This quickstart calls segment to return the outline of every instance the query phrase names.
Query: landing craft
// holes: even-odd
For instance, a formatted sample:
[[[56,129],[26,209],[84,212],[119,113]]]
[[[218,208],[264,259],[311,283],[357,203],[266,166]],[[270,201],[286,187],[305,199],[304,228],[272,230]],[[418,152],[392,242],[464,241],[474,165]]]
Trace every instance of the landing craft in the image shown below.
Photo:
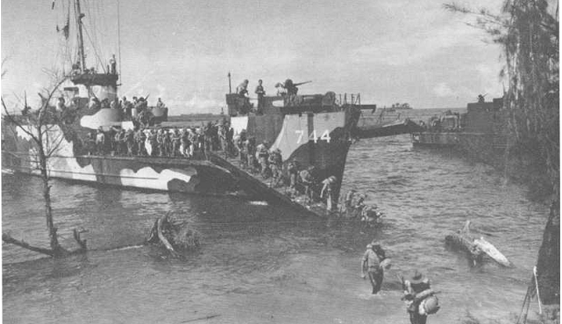
[[[80,7],[88,4],[84,1],[75,0],[73,6],[76,28],[69,28],[77,33],[77,48],[78,56],[74,62],[67,62],[72,67],[68,76],[71,84],[64,84],[66,104],[61,105],[59,112],[48,108],[48,131],[43,144],[53,153],[48,157],[47,168],[50,177],[124,187],[207,194],[226,194],[238,191],[261,200],[279,201],[280,197],[273,195],[259,185],[255,179],[226,159],[222,159],[213,146],[205,148],[205,128],[185,129],[193,133],[191,140],[196,148],[187,154],[175,152],[160,152],[150,140],[153,128],[166,119],[167,111],[156,107],[152,108],[147,107],[147,102],[132,109],[131,115],[122,109],[109,108],[112,103],[118,100],[118,81],[120,77],[114,56],[108,60],[109,64],[99,62],[97,68],[88,68],[86,59],[95,55],[86,55],[82,30],[84,21],[90,18],[83,14]],[[271,150],[280,149],[282,156],[282,178],[288,177],[287,166],[289,161],[295,162],[301,168],[315,167],[314,177],[319,181],[332,176],[336,178],[331,193],[333,201],[338,200],[347,155],[351,142],[351,130],[356,127],[360,109],[354,105],[338,105],[332,92],[314,95],[297,95],[293,92],[283,96],[266,96],[263,110],[259,115],[252,111],[243,112],[244,102],[235,94],[226,94],[229,115],[228,122],[236,137],[243,131],[257,143],[268,142]],[[37,131],[30,122],[31,111],[28,115],[4,116],[3,123],[2,169],[8,172],[39,174],[36,143],[30,135]],[[126,130],[131,130],[145,137],[146,145],[152,147],[151,154],[146,154],[140,145],[135,145],[127,152],[119,147],[127,147],[129,139]],[[173,135],[171,129],[161,128],[157,131],[167,135]],[[118,143],[114,141],[121,133],[126,134]],[[193,142],[195,138],[203,138],[201,142]],[[103,138],[96,144],[96,138]]]
[[[47,170],[50,177],[132,188],[216,195],[237,193],[258,200],[288,204],[300,210],[326,210],[325,204],[337,207],[348,151],[356,134],[361,108],[357,102],[338,102],[334,91],[323,94],[298,95],[296,86],[310,82],[293,83],[289,78],[285,83],[287,94],[264,97],[259,112],[239,94],[226,93],[228,113],[222,124],[195,128],[181,125],[182,133],[173,128],[164,128],[161,123],[167,120],[167,107],[149,107],[145,98],[139,98],[138,104],[132,107],[118,101],[118,83],[119,77],[115,55],[107,63],[98,62],[98,68],[87,68],[86,59],[95,55],[86,55],[82,33],[82,25],[87,17],[82,13],[80,0],[73,0],[77,27],[69,29],[78,33],[76,62],[66,62],[71,67],[68,77],[71,84],[61,84],[66,102],[55,109],[46,108],[48,129],[43,144],[51,153],[47,162]],[[37,145],[30,134],[37,131],[30,122],[38,112],[28,112],[24,115],[7,115],[2,119],[2,167],[5,172],[39,174],[39,167]],[[241,149],[229,143],[224,156],[225,146],[209,143],[214,127],[232,132],[232,137],[243,135],[257,144],[267,143],[267,150],[281,152],[280,175],[276,185],[281,185],[281,189],[273,189],[271,184],[240,166],[231,156]],[[298,171],[313,168],[313,178],[317,181],[310,186],[310,194],[315,203],[307,209],[286,193],[290,177],[288,168],[290,162],[298,166]],[[184,136],[188,139],[180,145],[157,144],[163,137]],[[327,178],[333,178],[328,197],[320,197],[320,183]],[[302,184],[297,184],[296,193],[303,191]]]

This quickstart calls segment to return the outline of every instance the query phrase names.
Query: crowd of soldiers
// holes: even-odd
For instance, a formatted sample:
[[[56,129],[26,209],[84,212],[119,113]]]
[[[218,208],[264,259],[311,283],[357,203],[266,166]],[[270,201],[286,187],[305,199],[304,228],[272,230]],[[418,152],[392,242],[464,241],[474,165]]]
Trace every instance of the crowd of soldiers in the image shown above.
[[[257,109],[253,111],[254,105],[250,104],[249,89],[248,91],[249,84],[249,80],[245,79],[236,88],[236,93],[243,101],[243,103],[239,109],[239,113],[243,115],[247,114],[252,111],[259,115],[264,114],[265,104],[265,92],[262,79],[259,80],[254,92],[257,96]],[[292,79],[288,79],[283,82],[279,82],[274,85],[277,92],[277,96],[283,97],[285,105],[291,105],[291,103],[295,102],[298,92],[298,86],[311,82],[313,81],[309,81],[298,83],[293,83]]]
[[[110,102],[107,98],[101,101],[97,98],[94,97],[90,99],[89,108],[95,112],[103,108],[109,108],[122,111],[124,120],[130,120],[138,122],[142,126],[149,126],[151,115],[152,115],[148,107],[148,98],[134,96],[130,102],[125,96],[120,100],[117,98]],[[155,108],[165,108],[165,105],[159,97]]]
[[[340,214],[347,218],[360,220],[362,222],[368,227],[374,227],[380,224],[385,214],[379,210],[377,204],[369,205],[365,204],[365,199],[368,197],[364,194],[358,194],[353,188],[346,193],[346,195],[341,197]]]
[[[122,114],[124,121],[132,121],[141,127],[147,127],[153,123],[153,116],[152,109],[149,109],[147,98],[134,96],[130,102],[124,95],[120,101],[118,97],[111,101],[107,98],[100,100],[95,97],[91,98],[88,104],[88,108],[94,113],[98,112],[101,109],[114,109],[120,111]],[[72,123],[76,115],[76,110],[79,106],[74,97],[68,105],[63,97],[59,97],[52,113],[61,120],[66,123]],[[167,107],[165,105],[159,97],[156,104],[156,109],[163,109]],[[26,106],[22,112],[22,115],[26,115],[30,112],[30,108]]]
[[[238,159],[239,166],[250,173],[269,181],[269,186],[274,188],[285,187],[288,195],[295,198],[304,194],[305,204],[312,204],[319,201],[325,201],[329,211],[334,211],[338,202],[333,199],[333,190],[338,179],[334,176],[330,176],[320,181],[314,165],[302,169],[296,160],[289,160],[284,170],[282,151],[278,148],[272,148],[268,140],[257,144],[255,137],[248,136],[246,129],[237,134],[226,119],[222,119],[197,127],[149,127],[137,126],[136,129],[101,128],[87,135],[83,145],[86,154],[93,155],[134,156],[205,159],[205,152],[219,152],[227,159]],[[340,201],[340,214],[347,218],[360,220],[369,227],[376,226],[383,214],[377,210],[377,206],[368,206],[364,203],[365,195],[356,195],[355,191],[351,190]]]
[[[150,127],[140,124],[134,129],[120,129],[113,127],[107,129],[99,128],[96,132],[92,132],[87,135],[84,145],[87,154],[96,155],[139,156],[170,157],[177,157],[192,158],[206,151],[228,150],[229,145],[232,141],[233,130],[226,123],[218,122],[209,122],[205,127],[185,127],[181,128],[175,127],[167,128],[158,126]]]

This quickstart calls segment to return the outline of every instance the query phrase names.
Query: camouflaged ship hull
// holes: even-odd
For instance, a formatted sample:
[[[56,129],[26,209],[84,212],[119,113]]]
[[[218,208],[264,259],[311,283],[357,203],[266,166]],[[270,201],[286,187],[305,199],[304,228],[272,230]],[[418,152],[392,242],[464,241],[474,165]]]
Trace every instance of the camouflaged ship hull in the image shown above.
[[[267,199],[267,194],[245,179],[241,178],[227,168],[205,158],[203,154],[197,159],[180,157],[168,157],[93,155],[79,154],[83,135],[101,126],[116,126],[120,125],[105,108],[95,114],[81,116],[73,124],[61,126],[53,125],[49,131],[50,143],[57,143],[57,148],[48,160],[48,169],[50,177],[55,178],[132,188],[191,193],[210,194],[238,194]],[[310,166],[315,166],[314,174],[318,182],[333,175],[338,179],[333,188],[333,196],[338,199],[347,155],[351,142],[351,129],[356,126],[359,114],[358,110],[351,107],[337,111],[313,112],[309,106],[299,112],[265,114],[265,115],[234,116],[230,118],[231,127],[238,133],[245,129],[248,135],[256,138],[257,143],[264,141],[271,143],[271,150],[279,148],[282,152],[284,173],[288,178],[287,165],[290,160],[296,161],[302,170]],[[3,141],[2,152],[2,171],[19,173],[38,174],[36,148],[32,139],[21,129],[14,124],[4,120],[2,130]]]
[[[90,155],[74,155],[76,148],[73,142],[66,139],[60,127],[54,125],[48,133],[52,143],[61,142],[56,150],[48,159],[48,169],[50,177],[124,187],[157,190],[192,193],[221,194],[234,192],[238,189],[235,178],[226,170],[204,160],[195,160],[180,158],[145,157],[141,156],[132,157],[104,155],[100,156]],[[2,130],[3,137],[2,156],[2,167],[3,171],[18,173],[39,174],[38,168],[35,144],[25,132],[18,127],[4,123]]]

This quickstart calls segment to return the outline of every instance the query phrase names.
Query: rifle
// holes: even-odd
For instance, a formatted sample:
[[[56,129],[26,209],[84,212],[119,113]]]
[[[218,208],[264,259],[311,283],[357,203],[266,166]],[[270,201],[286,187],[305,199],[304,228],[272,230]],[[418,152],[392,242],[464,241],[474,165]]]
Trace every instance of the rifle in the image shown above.
[[[413,299],[413,295],[412,297],[409,293],[405,293],[408,291],[405,281],[404,277],[398,274],[396,274],[397,277],[401,283],[402,287],[403,294],[404,294],[401,299],[402,301],[406,300],[410,300]]]
[[[405,282],[404,277],[398,274],[396,274],[397,277],[400,282],[401,282],[403,292],[404,291],[408,290],[407,289]]]

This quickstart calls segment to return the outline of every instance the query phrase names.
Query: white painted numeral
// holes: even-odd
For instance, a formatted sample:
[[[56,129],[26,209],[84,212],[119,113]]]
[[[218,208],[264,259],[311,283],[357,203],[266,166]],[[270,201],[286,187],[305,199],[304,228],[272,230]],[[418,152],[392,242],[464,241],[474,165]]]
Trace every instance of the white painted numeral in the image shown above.
[[[296,134],[300,135],[299,136],[297,140],[297,144],[300,144],[303,136],[304,135],[304,131],[302,130],[295,130]]]
[[[316,143],[320,140],[326,140],[329,144],[331,139],[329,130],[325,130],[320,138],[319,136],[318,138],[316,130],[312,130],[314,131],[309,135],[308,140],[312,140]],[[302,130],[295,130],[296,135],[298,133],[297,144],[301,144],[304,135],[304,131]]]
[[[325,130],[321,137],[319,138],[322,140],[326,140],[328,144],[329,142],[330,144],[330,134],[329,130]]]
[[[310,134],[309,139],[309,140],[313,140],[316,144],[318,140],[316,130],[312,130],[314,131]]]

